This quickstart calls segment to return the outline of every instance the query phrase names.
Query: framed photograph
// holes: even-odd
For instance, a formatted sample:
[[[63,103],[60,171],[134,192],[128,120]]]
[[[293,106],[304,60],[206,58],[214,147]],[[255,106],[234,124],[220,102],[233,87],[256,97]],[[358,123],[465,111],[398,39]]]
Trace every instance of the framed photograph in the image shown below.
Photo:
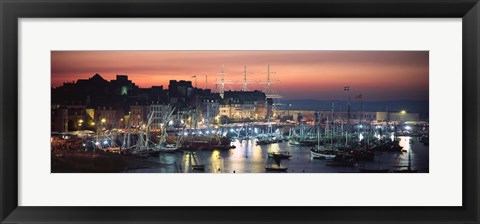
[[[212,222],[227,223],[300,222],[323,223],[479,223],[478,99],[480,6],[478,1],[321,1],[185,1],[39,1],[1,1],[1,111],[0,116],[1,186],[0,211],[1,223],[189,223]]]

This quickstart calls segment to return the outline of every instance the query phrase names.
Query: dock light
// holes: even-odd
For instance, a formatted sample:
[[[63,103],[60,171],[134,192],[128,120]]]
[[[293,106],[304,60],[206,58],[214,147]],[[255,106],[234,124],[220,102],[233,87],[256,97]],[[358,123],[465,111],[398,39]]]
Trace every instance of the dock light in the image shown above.
[[[96,143],[95,141],[95,145],[99,146],[97,145],[101,144],[97,141]]]
[[[230,129],[230,132],[234,132],[234,129]]]
[[[81,123],[85,122],[81,119],[77,122]]]
[[[90,123],[91,126],[94,126],[95,124],[95,122]]]
[[[108,141],[104,141],[104,143],[103,141],[104,145],[108,144]]]
[[[406,126],[405,129],[407,130],[411,130],[412,128],[410,126]]]
[[[188,136],[188,132],[185,132],[184,135],[187,136]]]
[[[363,125],[359,125],[359,128],[363,128]]]
[[[101,123],[105,123],[106,121],[105,117],[104,119],[103,117],[101,120]]]
[[[406,112],[407,111],[403,110],[399,113],[404,114],[406,114]]]
[[[172,121],[168,121],[170,122],[168,123],[170,126],[173,125],[173,120],[170,120]]]
[[[211,132],[207,130],[206,133],[207,134],[209,134]]]

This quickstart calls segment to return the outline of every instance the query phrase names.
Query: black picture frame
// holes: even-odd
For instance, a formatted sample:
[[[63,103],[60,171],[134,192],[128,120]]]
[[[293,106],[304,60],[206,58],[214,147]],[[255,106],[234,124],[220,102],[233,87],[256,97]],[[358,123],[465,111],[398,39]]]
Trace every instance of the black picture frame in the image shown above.
[[[410,0],[406,1],[390,0],[253,0],[145,0],[141,1],[129,0],[112,1],[74,0],[0,0],[1,33],[0,118],[0,215],[1,223],[479,223],[479,169],[480,159],[478,151],[479,122],[478,118],[480,61],[480,5],[477,0]],[[462,120],[463,130],[462,148],[463,152],[463,206],[459,207],[30,207],[18,206],[18,123],[18,18],[74,18],[76,17],[100,18],[165,17],[181,17],[192,18],[197,17],[226,18],[237,17],[260,18],[328,17],[371,18],[462,18],[463,46],[463,72],[462,76],[463,96]]]

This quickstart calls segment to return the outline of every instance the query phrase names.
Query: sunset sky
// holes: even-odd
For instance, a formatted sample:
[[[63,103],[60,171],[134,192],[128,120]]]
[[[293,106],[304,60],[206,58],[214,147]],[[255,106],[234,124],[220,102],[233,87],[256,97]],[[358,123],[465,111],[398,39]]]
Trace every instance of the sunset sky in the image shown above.
[[[345,100],[344,85],[350,86],[350,93],[352,97],[362,93],[364,101],[403,100],[428,100],[429,86],[429,55],[427,51],[52,51],[51,56],[52,87],[56,87],[68,82],[89,78],[98,73],[107,80],[113,80],[117,74],[129,75],[129,79],[141,87],[157,86],[162,85],[168,89],[168,80],[191,80],[194,86],[195,80],[192,76],[197,75],[198,88],[206,88],[205,76],[208,75],[208,88],[215,90],[214,79],[220,80],[220,74],[222,63],[225,68],[225,79],[242,83],[244,66],[247,65],[247,79],[258,82],[248,84],[248,90],[265,90],[266,86],[263,82],[267,80],[267,65],[274,73],[271,78],[280,82],[271,84],[275,91],[287,99]],[[241,90],[242,84],[226,84],[226,90]]]

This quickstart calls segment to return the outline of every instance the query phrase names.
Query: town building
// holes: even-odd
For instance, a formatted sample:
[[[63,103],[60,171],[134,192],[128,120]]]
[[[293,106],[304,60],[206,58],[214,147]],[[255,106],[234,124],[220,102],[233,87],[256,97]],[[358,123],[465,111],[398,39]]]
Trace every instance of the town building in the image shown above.
[[[337,122],[346,122],[349,116],[350,117],[350,121],[355,123],[360,122],[371,122],[375,121],[380,122],[396,122],[417,121],[421,121],[419,113],[413,113],[405,111],[395,112],[383,112],[361,111],[352,111],[349,113],[346,111],[330,111],[302,110],[277,110],[277,118],[290,117],[293,121],[300,122],[298,121],[307,122],[322,122],[335,120]]]
[[[223,103],[220,108],[220,115],[223,116],[234,119],[249,119],[256,120],[265,118],[268,110],[271,110],[271,101],[266,100],[266,94],[260,91],[256,90],[254,91],[225,91],[224,96]]]

